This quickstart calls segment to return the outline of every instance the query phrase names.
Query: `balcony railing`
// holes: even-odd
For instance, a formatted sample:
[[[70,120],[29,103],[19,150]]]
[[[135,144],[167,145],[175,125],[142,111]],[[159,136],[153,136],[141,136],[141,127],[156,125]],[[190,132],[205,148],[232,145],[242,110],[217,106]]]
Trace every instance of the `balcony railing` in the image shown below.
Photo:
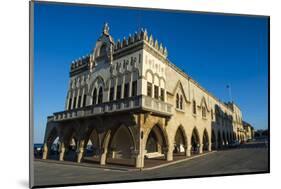
[[[106,113],[120,112],[124,111],[133,110],[137,110],[135,109],[154,112],[160,114],[164,116],[171,116],[172,114],[172,105],[169,104],[165,102],[145,96],[138,96],[136,97],[132,97],[124,99],[117,100],[109,102],[101,103],[103,104],[92,105],[81,108],[59,112],[54,113],[54,116],[50,117],[51,118],[47,120],[49,121],[60,121],[70,119],[100,115]]]

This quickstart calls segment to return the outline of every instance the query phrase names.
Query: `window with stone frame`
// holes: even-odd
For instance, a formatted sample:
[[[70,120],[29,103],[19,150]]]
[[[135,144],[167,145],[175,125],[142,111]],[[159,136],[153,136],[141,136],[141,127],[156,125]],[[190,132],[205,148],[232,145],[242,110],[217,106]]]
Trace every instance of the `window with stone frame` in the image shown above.
[[[97,95],[97,91],[95,87],[93,94],[92,103],[92,105],[95,105],[96,103]]]
[[[214,117],[213,114],[213,109],[211,109],[211,119],[212,121]]]
[[[148,82],[147,83],[147,96],[152,97],[152,83]]]
[[[73,105],[73,109],[77,108],[76,107],[76,97],[74,97]]]
[[[109,100],[112,101],[114,100],[114,87],[111,87],[110,90]]]
[[[179,94],[176,94],[176,108],[179,109]]]
[[[128,98],[129,96],[129,83],[126,83],[124,86],[124,98]]]
[[[99,89],[98,101],[98,105],[99,104],[103,102],[103,89],[101,86]]]
[[[80,108],[81,106],[81,97],[82,99],[81,94],[78,98],[78,106],[76,107]]]
[[[122,99],[121,98],[121,92],[122,86],[120,85],[117,86],[116,100]]]
[[[205,118],[206,118],[206,107],[204,106],[202,106],[202,117]]]
[[[87,96],[88,95],[84,94],[83,99],[83,107],[85,107],[86,106],[86,102]]]
[[[137,80],[135,81],[133,81],[132,84],[132,97],[137,96]]]
[[[72,98],[69,98],[68,106],[68,110],[72,109],[71,108]]]
[[[160,92],[161,90],[160,95],[160,100],[163,101],[165,100],[165,91],[162,87],[161,89]]]
[[[157,99],[159,98],[159,87],[155,85],[154,88],[154,98]]]
[[[184,96],[180,95],[180,101],[179,106],[181,107],[179,107],[182,111],[183,107],[183,97]]]
[[[192,105],[193,109],[192,111],[194,115],[195,114],[197,113],[196,108],[196,101],[194,99],[192,104],[193,106]]]

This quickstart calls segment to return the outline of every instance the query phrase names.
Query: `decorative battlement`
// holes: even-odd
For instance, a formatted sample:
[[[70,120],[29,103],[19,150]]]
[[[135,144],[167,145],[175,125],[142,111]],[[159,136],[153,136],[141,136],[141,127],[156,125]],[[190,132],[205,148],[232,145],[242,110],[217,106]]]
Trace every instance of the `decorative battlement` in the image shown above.
[[[88,69],[90,64],[90,55],[86,55],[88,56],[84,56],[78,59],[79,60],[72,61],[70,71],[70,75],[72,76],[76,74],[78,74]]]
[[[71,71],[72,70],[79,68],[83,66],[85,66],[85,64],[88,64],[90,59],[90,55],[85,56],[81,57],[77,60],[72,61],[71,67]]]
[[[158,40],[153,38],[152,34],[148,35],[147,29],[142,29],[132,35],[130,34],[127,39],[125,36],[122,41],[120,39],[115,43],[113,39],[109,33],[109,27],[106,22],[102,32],[101,37],[97,41],[97,43],[92,53],[82,57],[77,60],[72,61],[70,71],[71,76],[75,75],[87,70],[92,70],[92,68],[96,66],[100,60],[107,59],[106,62],[112,62],[114,53],[114,59],[124,55],[124,52],[132,52],[127,50],[133,48],[137,47],[141,48],[145,47],[157,54],[154,54],[166,60],[168,53],[167,48],[162,45],[162,43],[159,43]]]
[[[166,47],[163,47],[162,43],[159,43],[158,40],[153,38],[152,34],[149,36],[146,29],[142,29],[138,32],[135,32],[133,36],[130,34],[128,38],[124,37],[122,41],[119,38],[117,41],[114,48],[115,52],[122,50],[122,49],[134,44],[140,41],[145,41],[152,47],[162,55],[166,58],[168,56],[168,52]]]

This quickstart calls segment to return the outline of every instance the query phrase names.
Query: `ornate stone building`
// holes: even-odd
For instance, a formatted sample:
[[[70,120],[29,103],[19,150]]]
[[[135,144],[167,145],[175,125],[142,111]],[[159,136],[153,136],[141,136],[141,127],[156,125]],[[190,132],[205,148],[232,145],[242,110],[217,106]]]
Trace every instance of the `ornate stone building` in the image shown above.
[[[64,111],[58,112],[48,117],[44,141],[44,148],[43,159],[54,158],[59,160],[84,161],[95,161],[103,165],[109,163],[121,162],[140,168],[144,167],[146,159],[160,157],[164,160],[171,161],[175,155],[190,156],[195,153],[201,153],[225,147],[234,140],[243,140],[245,136],[242,121],[242,114],[239,108],[233,103],[224,103],[220,101],[185,73],[178,68],[167,59],[168,53],[167,49],[151,35],[148,35],[147,30],[142,30],[120,41],[115,42],[109,33],[109,28],[106,23],[94,49],[90,54],[73,62],[70,68],[70,79]],[[55,141],[59,144],[59,154],[55,157],[52,153],[52,148]]]

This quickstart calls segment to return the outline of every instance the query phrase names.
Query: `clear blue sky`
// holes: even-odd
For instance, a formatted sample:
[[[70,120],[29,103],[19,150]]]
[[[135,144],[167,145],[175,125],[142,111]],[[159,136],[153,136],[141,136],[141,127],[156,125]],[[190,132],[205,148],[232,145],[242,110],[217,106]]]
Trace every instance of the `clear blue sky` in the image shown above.
[[[54,112],[64,110],[64,106],[66,97],[69,78],[69,72],[71,61],[91,52],[97,39],[100,35],[104,22],[109,22],[110,32],[115,40],[134,33],[139,27],[144,27],[168,48],[168,58],[175,64],[217,97],[223,101],[229,100],[226,84],[231,83],[233,99],[242,110],[244,120],[248,121],[257,129],[268,127],[268,51],[268,20],[264,17],[252,17],[200,14],[154,10],[140,10],[93,7],[74,5],[43,4],[35,3],[34,47],[34,117],[35,131],[34,135],[36,144],[43,142],[47,116]]]

